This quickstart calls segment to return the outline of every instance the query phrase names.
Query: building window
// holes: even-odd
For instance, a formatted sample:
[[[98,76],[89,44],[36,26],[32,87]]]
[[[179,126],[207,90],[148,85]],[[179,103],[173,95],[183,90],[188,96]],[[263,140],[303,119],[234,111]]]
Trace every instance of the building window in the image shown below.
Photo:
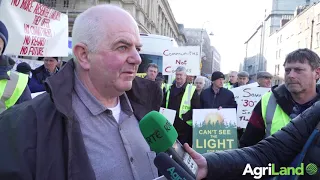
[[[300,41],[298,41],[298,42],[297,45],[298,43],[298,48],[300,48]]]
[[[280,59],[281,57],[281,49],[279,49],[278,56]]]
[[[280,39],[279,40],[281,44],[282,41],[282,35],[280,35]]]
[[[276,59],[278,59],[278,51],[276,51]]]
[[[306,22],[306,28],[304,29],[308,29],[309,27],[309,17],[307,17]]]
[[[318,31],[316,34],[316,46],[319,47],[320,33]]]
[[[305,48],[308,48],[308,38],[306,36],[305,41],[306,44],[305,45]]]
[[[302,23],[300,23],[299,26],[299,33],[301,33],[302,29]]]
[[[318,23],[320,23],[320,12],[317,16],[318,19]]]

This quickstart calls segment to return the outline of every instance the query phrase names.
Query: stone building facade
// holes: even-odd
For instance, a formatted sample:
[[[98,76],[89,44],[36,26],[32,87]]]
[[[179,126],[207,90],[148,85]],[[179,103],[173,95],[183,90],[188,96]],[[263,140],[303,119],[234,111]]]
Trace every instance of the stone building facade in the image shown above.
[[[120,7],[124,9],[130,13],[134,17],[137,22],[139,27],[140,33],[156,34],[171,37],[175,39],[179,45],[185,45],[186,39],[181,30],[173,15],[172,11],[167,0],[36,0],[39,2],[55,9],[63,13],[67,13],[69,18],[69,36],[72,37],[72,27],[75,19],[77,15],[92,6],[102,4],[112,4]]]

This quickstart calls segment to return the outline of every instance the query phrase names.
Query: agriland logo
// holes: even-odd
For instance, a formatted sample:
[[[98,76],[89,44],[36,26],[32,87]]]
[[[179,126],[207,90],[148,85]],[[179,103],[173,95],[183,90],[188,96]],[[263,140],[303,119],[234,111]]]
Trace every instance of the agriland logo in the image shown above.
[[[306,166],[304,166],[304,162],[303,164],[302,162],[300,166],[295,168],[293,167],[281,167],[279,171],[276,171],[276,168],[274,164],[269,163],[268,166],[269,167],[258,167],[252,168],[250,164],[247,164],[242,175],[246,175],[248,174],[252,175],[254,179],[260,179],[265,175],[279,176],[288,175],[304,175],[306,171],[309,175],[314,175],[317,173],[318,169],[318,168],[315,164],[311,163],[310,163]]]

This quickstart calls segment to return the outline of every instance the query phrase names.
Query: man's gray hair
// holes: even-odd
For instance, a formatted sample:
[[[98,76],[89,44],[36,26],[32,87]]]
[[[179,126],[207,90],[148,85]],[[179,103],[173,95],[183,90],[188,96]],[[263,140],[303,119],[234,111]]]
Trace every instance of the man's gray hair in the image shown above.
[[[104,36],[106,36],[106,26],[104,20],[105,12],[107,11],[111,11],[109,10],[115,8],[122,9],[118,7],[111,5],[100,5],[92,7],[78,15],[74,23],[72,33],[72,48],[79,43],[81,43],[85,44],[90,52],[95,52],[102,41],[105,40]]]
[[[182,72],[186,73],[186,68],[183,66],[178,66],[176,70],[176,72]]]
[[[194,81],[194,82],[198,81],[202,81],[204,85],[205,83],[205,77],[201,76],[197,76],[195,80]]]

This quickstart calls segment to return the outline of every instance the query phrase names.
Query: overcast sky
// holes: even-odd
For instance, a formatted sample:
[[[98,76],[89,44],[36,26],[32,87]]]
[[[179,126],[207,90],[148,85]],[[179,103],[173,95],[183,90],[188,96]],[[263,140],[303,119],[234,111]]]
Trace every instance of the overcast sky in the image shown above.
[[[217,48],[221,56],[221,71],[226,73],[232,70],[238,71],[240,64],[243,60],[245,55],[245,47],[244,42],[252,35],[263,20],[265,5],[268,0],[169,0],[170,5],[176,20],[179,23],[184,24],[185,28],[201,28],[206,21],[210,21],[204,25],[208,32],[212,32],[215,34],[211,39],[211,44]]]

